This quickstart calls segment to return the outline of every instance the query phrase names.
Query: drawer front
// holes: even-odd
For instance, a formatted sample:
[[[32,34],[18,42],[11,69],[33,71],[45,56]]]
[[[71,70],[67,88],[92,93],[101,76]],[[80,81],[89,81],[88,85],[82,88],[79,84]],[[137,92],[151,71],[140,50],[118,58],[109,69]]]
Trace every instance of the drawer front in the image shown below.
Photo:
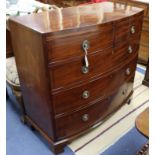
[[[140,14],[137,14],[131,17],[130,20],[130,37],[134,39],[138,34],[139,36],[140,37],[142,29],[143,22],[144,18],[142,17],[144,17],[142,13],[138,13]]]
[[[55,114],[62,114],[66,112],[73,111],[78,108],[86,106],[95,102],[101,98],[103,98],[112,94],[112,92],[117,91],[117,90],[124,82],[125,81],[131,77],[133,77],[136,65],[135,61],[134,59],[131,63],[124,66],[124,67],[120,69],[115,71],[108,76],[95,80],[83,85],[78,86],[68,90],[53,94],[53,102]]]
[[[108,97],[101,101],[90,106],[89,107],[76,112],[56,119],[56,128],[57,134],[56,132],[57,138],[58,139],[60,139],[71,136],[77,133],[84,131],[84,130],[89,128],[98,123],[107,116],[113,112],[121,106],[126,98],[126,94],[124,93],[124,89],[126,89],[126,84],[123,84],[118,91],[114,93],[109,97]]]
[[[110,61],[115,63],[113,64],[115,65],[119,64],[123,62],[130,61],[134,56],[138,54],[139,46],[139,36],[137,36],[133,39],[135,40],[131,39],[128,41],[123,43],[123,42],[116,44],[113,52],[115,52],[108,58],[112,60]]]
[[[136,54],[137,56],[138,44],[139,46],[138,40],[134,40],[132,41],[126,42],[122,44],[117,44],[114,50],[111,48],[106,50],[92,55],[88,55],[89,66],[88,71],[87,73],[83,72],[84,65],[83,60],[84,58],[79,59],[75,61],[64,64],[58,65],[60,66],[55,66],[50,69],[50,75],[52,83],[51,82],[51,87],[54,89],[59,88],[59,89],[63,88],[62,89],[69,85],[71,85],[75,83],[80,83],[83,81],[87,81],[91,78],[92,79],[105,73],[111,72],[113,69],[117,68],[117,66],[124,62],[131,60]]]
[[[129,37],[134,39],[134,38],[138,36],[140,37],[141,31],[142,29],[143,17],[141,13],[139,14],[137,14],[129,18],[124,18],[126,19],[120,20],[115,22],[115,43],[120,42],[121,42],[128,39]]]
[[[89,51],[87,52],[91,53],[102,50],[103,49],[113,45],[113,24],[111,23],[107,23],[103,25],[99,25],[94,28],[82,28],[85,30],[80,30],[76,32],[76,31],[72,33],[66,34],[64,34],[59,37],[58,35],[53,37],[53,38],[49,36],[45,39],[47,40],[46,45],[48,53],[48,56],[49,62],[53,61],[57,61],[65,59],[68,59],[72,57],[75,57],[84,55],[84,51],[82,47],[83,42],[86,40],[88,40],[89,44]]]

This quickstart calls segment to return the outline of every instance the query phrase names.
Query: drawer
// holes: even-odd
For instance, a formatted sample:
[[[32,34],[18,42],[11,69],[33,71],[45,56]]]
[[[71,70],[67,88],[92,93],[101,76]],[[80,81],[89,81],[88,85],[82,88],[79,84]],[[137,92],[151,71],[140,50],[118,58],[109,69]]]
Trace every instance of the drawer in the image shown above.
[[[65,91],[60,92],[53,94],[52,99],[53,97],[53,102],[55,114],[61,114],[69,111],[73,111],[78,108],[85,106],[86,106],[95,102],[101,98],[104,98],[105,96],[109,96],[112,92],[117,90],[124,82],[132,76],[134,75],[134,74],[136,63],[133,61],[135,61],[134,59],[131,63],[124,66],[124,67],[120,69],[115,71],[109,75],[105,77],[102,77],[93,81],[91,81],[88,83],[69,89]],[[129,70],[129,73],[125,73],[128,72]]]
[[[138,44],[138,40],[134,39],[136,40],[126,42],[121,44],[117,44],[114,50],[111,48],[101,52],[95,53],[97,54],[88,55],[89,67],[87,70],[89,72],[83,72],[83,69],[85,66],[83,62],[83,57],[74,61],[63,63],[57,66],[52,66],[49,68],[51,81],[52,81],[51,86],[55,89],[62,89],[69,85],[72,85],[76,83],[80,83],[83,81],[88,81],[88,79],[93,79],[100,75],[105,74],[112,71],[113,70],[119,65],[124,62],[131,60],[136,54],[137,56]],[[129,47],[130,49],[131,47],[132,51],[130,54],[130,52]]]
[[[123,62],[129,61],[136,55],[137,55],[139,48],[139,36],[136,37],[136,38],[128,40],[129,41],[118,43],[119,44],[115,44],[114,51],[113,51],[114,53],[108,58],[112,60],[110,61],[114,63],[114,65],[121,64]]]
[[[142,29],[142,26],[144,18],[142,17],[144,17],[142,13],[143,12],[140,13],[135,15],[130,18],[130,37],[133,38],[137,37],[138,34],[139,36],[140,37]]]
[[[83,131],[94,126],[95,128],[95,124],[100,123],[102,119],[103,119],[110,114],[119,108],[123,103],[123,102],[126,98],[126,94],[124,93],[124,89],[127,89],[127,85],[125,84],[123,85],[118,90],[118,91],[113,93],[112,95],[94,104],[86,108],[80,110],[76,112],[62,117],[56,118],[56,128],[57,134],[56,132],[57,138],[57,139],[61,139],[66,137],[73,136],[73,135]]]
[[[143,17],[141,13],[137,14],[129,18],[122,19],[115,22],[114,27],[115,25],[115,32],[114,30],[115,36],[115,43],[120,42],[121,42],[128,39],[130,37],[134,39],[134,38],[138,36],[140,37],[141,32],[141,28],[143,20]]]
[[[50,36],[46,37],[46,48],[48,52],[48,58],[49,62],[53,61],[57,61],[65,59],[69,59],[73,57],[82,56],[84,55],[84,51],[82,47],[83,42],[86,40],[88,41],[89,45],[89,49],[88,53],[91,53],[102,50],[103,49],[109,47],[113,45],[113,24],[111,23],[107,23],[105,24],[92,27],[84,28],[76,31],[71,33],[64,32],[63,35]]]

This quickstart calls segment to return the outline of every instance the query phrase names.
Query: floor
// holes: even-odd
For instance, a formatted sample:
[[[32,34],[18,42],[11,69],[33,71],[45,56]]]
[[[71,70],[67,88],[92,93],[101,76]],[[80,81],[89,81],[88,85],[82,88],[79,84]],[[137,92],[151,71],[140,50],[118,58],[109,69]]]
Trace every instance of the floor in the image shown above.
[[[100,155],[136,155],[137,151],[141,149],[140,148],[147,142],[147,139],[140,134],[137,130],[138,129],[134,128],[131,130],[117,142],[112,146]]]
[[[9,91],[10,97],[7,101],[6,107],[7,109],[7,155],[29,155],[27,154],[34,155],[52,155],[52,152],[50,151],[50,147],[46,141],[35,131],[30,130],[30,128],[29,128],[20,121],[20,114],[18,105],[15,99],[10,90]],[[134,128],[131,130],[118,141],[108,149],[100,155],[135,155],[138,150],[147,142],[147,139],[143,136]],[[64,153],[60,154],[63,155],[74,155],[74,153],[67,147],[66,146]],[[138,70],[144,74],[144,70],[136,69]]]

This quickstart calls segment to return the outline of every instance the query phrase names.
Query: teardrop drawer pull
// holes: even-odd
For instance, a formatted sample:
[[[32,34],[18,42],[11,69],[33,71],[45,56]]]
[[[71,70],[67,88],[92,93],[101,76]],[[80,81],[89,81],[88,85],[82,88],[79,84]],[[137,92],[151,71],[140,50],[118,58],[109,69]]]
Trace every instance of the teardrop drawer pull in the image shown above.
[[[83,66],[82,69],[82,73],[87,74],[89,72],[89,68],[85,66]]]
[[[128,52],[130,55],[133,51],[132,46],[130,44],[128,47]]]
[[[82,119],[85,123],[86,122],[89,120],[89,115],[88,114],[84,114],[82,117]]]
[[[129,67],[128,69],[127,67],[126,71],[126,75],[130,75],[131,72]]]
[[[132,26],[130,30],[132,35],[133,34],[136,32],[135,27],[136,26]]]
[[[89,65],[88,56],[88,51],[87,51],[89,48],[89,41],[85,40],[84,42],[83,40],[82,47],[84,51],[84,55],[85,53],[84,58],[84,66],[82,67],[82,71],[84,74],[88,73],[89,69]]]
[[[83,92],[82,97],[84,99],[85,99],[89,98],[90,95],[89,90],[88,92],[87,90]]]

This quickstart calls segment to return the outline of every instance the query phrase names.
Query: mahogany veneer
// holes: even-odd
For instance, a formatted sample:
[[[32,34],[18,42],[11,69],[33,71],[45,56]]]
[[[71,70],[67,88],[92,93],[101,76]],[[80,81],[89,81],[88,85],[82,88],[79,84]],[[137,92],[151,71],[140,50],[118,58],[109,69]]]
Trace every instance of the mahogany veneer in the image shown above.
[[[59,9],[50,12],[46,12],[20,17],[14,17],[9,20],[13,45],[24,101],[26,114],[25,116],[26,122],[36,128],[52,145],[52,150],[56,153],[61,152],[66,144],[73,139],[100,124],[111,114],[124,104],[130,100],[133,92],[133,83],[138,55],[139,45],[143,19],[144,10],[135,7],[129,8],[124,5],[124,8],[117,6],[113,3],[109,2],[104,2],[83,6]]]

